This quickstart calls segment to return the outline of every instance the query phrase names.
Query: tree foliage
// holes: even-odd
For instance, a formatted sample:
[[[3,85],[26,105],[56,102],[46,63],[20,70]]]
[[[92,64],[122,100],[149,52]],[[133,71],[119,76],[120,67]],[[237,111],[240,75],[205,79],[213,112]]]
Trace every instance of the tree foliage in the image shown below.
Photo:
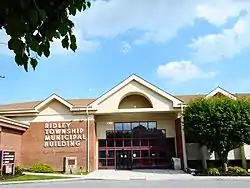
[[[63,48],[70,49],[74,51],[77,49],[76,38],[72,31],[74,24],[70,19],[69,16],[85,10],[91,6],[91,3],[87,0],[4,0],[0,2],[0,29],[3,29],[10,36],[10,40],[8,42],[8,48],[14,52],[17,65],[22,66],[27,72],[29,64],[35,69],[38,63],[38,58],[42,56],[49,57],[50,55],[50,46],[54,39],[61,39],[61,44]]]
[[[221,159],[223,163],[227,163],[227,157],[230,150],[238,148],[246,144],[250,144],[250,101],[246,99],[241,98],[236,100],[225,97],[213,97],[211,98],[199,98],[190,102],[184,111],[184,130],[187,137],[190,141],[204,145],[212,152],[215,151]]]

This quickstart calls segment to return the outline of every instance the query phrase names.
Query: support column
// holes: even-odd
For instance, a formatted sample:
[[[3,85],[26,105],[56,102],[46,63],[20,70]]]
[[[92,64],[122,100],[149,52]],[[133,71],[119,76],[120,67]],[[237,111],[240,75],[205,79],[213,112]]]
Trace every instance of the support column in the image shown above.
[[[241,148],[240,146],[241,159],[242,163],[242,167],[245,169],[247,169],[247,165],[245,151],[244,146],[242,146]]]
[[[177,118],[175,121],[175,128],[176,136],[177,152],[177,157],[181,159],[182,170],[183,169],[185,170],[187,168],[187,164],[186,151],[185,143],[182,132],[181,118]]]

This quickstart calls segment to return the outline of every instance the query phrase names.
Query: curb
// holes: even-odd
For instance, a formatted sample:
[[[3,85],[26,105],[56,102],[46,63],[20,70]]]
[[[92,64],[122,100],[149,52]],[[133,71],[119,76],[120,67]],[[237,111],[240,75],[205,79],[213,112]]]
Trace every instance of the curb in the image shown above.
[[[73,181],[86,180],[83,178],[67,178],[63,179],[54,179],[42,180],[38,180],[22,181],[12,181],[0,182],[0,185],[18,184],[25,184],[40,183],[49,183],[64,182]]]

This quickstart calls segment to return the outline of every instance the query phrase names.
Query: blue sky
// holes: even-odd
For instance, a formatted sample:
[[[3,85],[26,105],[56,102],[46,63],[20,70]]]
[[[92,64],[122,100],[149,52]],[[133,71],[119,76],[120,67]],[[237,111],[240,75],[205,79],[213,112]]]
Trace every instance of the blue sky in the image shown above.
[[[77,37],[78,49],[76,53],[66,51],[60,47],[59,40],[52,45],[52,54],[50,58],[42,58],[36,71],[31,69],[28,73],[16,65],[12,54],[4,45],[0,45],[0,54],[1,64],[0,75],[5,75],[6,79],[0,79],[1,90],[0,103],[7,103],[46,99],[51,93],[56,93],[65,98],[94,98],[99,96],[128,76],[134,73],[172,94],[188,94],[207,93],[216,87],[220,86],[231,92],[250,92],[250,60],[250,2],[242,0],[191,0],[186,2],[166,0],[157,0],[153,2],[149,0],[134,0],[132,5],[129,0],[96,0],[88,11],[77,15],[72,19],[76,22],[75,32]],[[3,32],[0,32],[0,42],[6,42],[8,39]]]

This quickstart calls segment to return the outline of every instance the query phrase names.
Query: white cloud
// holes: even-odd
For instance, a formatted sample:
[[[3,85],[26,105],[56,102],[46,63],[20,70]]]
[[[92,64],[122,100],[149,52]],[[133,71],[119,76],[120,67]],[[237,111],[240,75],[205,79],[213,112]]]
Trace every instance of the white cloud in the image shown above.
[[[226,58],[229,59],[234,57],[240,53],[245,49],[250,46],[250,14],[247,14],[246,16],[240,17],[233,27],[228,29],[223,29],[221,33],[217,34],[212,34],[201,37],[198,38],[193,40],[192,44],[190,46],[194,51],[194,57],[196,61],[201,62],[213,62],[221,60]]]
[[[239,14],[243,11],[249,10],[250,6],[250,2],[245,0],[211,0],[201,4],[199,4],[196,9],[197,13],[197,17],[200,18],[207,20],[209,23],[220,26],[221,25],[225,24],[230,18],[234,18],[239,16]]]
[[[7,55],[11,55],[14,53],[8,49],[8,41],[10,38],[5,32],[5,30],[0,30],[0,54]]]
[[[164,65],[160,65],[158,66],[157,73],[160,78],[167,79],[172,79],[170,80],[176,83],[179,83],[188,81],[192,79],[203,78],[212,78],[217,74],[214,72],[205,72],[200,69],[196,66],[190,61],[181,61],[177,62],[171,62],[167,63]]]
[[[187,25],[192,24],[196,16],[196,5],[200,0],[179,1],[165,0],[134,0],[133,2],[126,0],[112,0],[108,1],[104,0],[97,0],[92,2],[92,6],[89,10],[73,17],[76,22],[76,27],[81,30],[85,37],[94,37],[113,38],[126,33],[131,30],[135,30],[140,33],[135,39],[136,44],[141,44],[149,42],[161,43],[167,41],[176,35],[179,29]]]
[[[121,41],[122,48],[121,46],[121,51],[124,55],[128,53],[131,49],[132,48],[130,44],[128,42],[124,41],[122,43]]]

